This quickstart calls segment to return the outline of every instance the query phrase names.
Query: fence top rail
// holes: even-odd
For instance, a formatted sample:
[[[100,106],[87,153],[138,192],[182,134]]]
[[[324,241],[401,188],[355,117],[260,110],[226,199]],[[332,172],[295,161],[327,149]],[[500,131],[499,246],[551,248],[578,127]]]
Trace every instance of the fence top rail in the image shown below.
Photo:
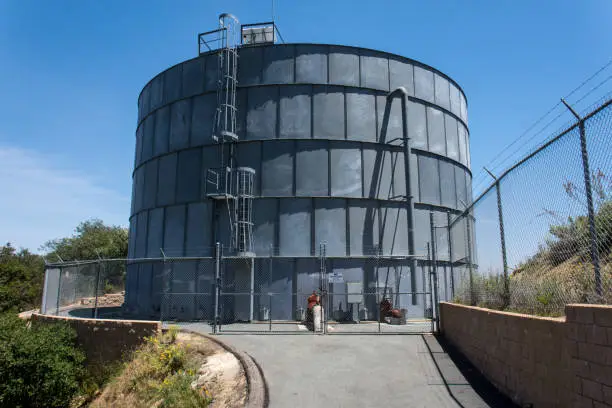
[[[137,263],[162,262],[197,261],[202,260],[215,260],[214,256],[189,257],[156,257],[134,258],[105,258],[85,260],[78,260],[50,263],[45,264],[46,269],[69,267],[73,267],[114,262]],[[372,254],[370,255],[325,255],[325,259],[343,259],[347,258],[354,259],[378,259],[395,260],[418,259],[427,260],[426,254],[406,254],[398,255]],[[297,258],[302,259],[320,259],[322,255],[266,255],[252,256],[224,255],[219,258],[226,260],[243,259],[268,259],[272,258],[291,259]]]
[[[47,268],[68,267],[73,266],[80,266],[101,263],[119,262],[134,263],[159,262],[169,262],[177,260],[188,261],[190,260],[194,261],[199,260],[212,260],[216,258],[209,256],[204,256],[200,257],[155,257],[133,258],[105,258],[85,260],[76,260],[52,263],[48,263],[44,266]]]
[[[378,255],[374,254],[358,255],[332,255],[326,254],[323,258],[330,259],[396,259],[400,260],[405,259],[427,259],[426,254],[420,254],[390,255],[386,255],[382,254]],[[238,256],[223,256],[222,259],[267,259],[272,258],[295,259],[295,258],[302,259],[320,259],[322,255],[316,254],[318,255],[262,255],[250,257]],[[185,258],[176,258],[180,260]]]
[[[508,168],[482,192],[478,196],[470,205],[466,207],[462,213],[456,216],[454,220],[450,223],[449,228],[453,227],[458,220],[465,217],[467,213],[471,211],[475,205],[510,173],[530,159],[542,151],[579,126],[581,122],[585,122],[605,109],[612,105],[612,97],[598,107],[543,144]]]

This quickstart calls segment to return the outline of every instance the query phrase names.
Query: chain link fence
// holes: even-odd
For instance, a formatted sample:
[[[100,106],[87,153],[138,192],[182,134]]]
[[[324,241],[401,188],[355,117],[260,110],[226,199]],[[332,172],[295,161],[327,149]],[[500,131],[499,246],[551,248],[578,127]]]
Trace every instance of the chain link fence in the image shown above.
[[[76,317],[101,318],[119,316],[124,300],[127,265],[124,260],[102,260],[98,261],[70,262],[48,265],[46,269],[44,290],[41,308],[41,313],[53,315],[67,315],[71,314]]]
[[[258,333],[348,334],[355,333],[421,333],[434,331],[437,314],[437,301],[451,296],[451,269],[448,263],[432,267],[433,246],[424,250],[425,256],[396,256],[386,255],[374,248],[372,254],[355,257],[327,257],[326,243],[321,243],[317,254],[309,257],[281,257],[272,249],[268,257],[225,256],[221,245],[216,248],[214,257],[174,257],[66,262],[47,265],[42,312],[46,314],[91,318],[112,318],[158,320],[167,325],[174,324],[190,326],[196,330],[213,333],[251,332]],[[431,293],[438,287],[440,296]],[[161,250],[162,255],[173,252]]]
[[[451,222],[450,235],[464,235],[465,258],[459,267],[461,271],[457,276],[454,300],[461,303],[533,314],[556,316],[564,314],[564,305],[570,303],[612,303],[612,159],[610,155],[612,128],[612,101],[608,100],[519,162],[494,181],[488,189]],[[469,241],[476,243],[475,247],[470,246]]]

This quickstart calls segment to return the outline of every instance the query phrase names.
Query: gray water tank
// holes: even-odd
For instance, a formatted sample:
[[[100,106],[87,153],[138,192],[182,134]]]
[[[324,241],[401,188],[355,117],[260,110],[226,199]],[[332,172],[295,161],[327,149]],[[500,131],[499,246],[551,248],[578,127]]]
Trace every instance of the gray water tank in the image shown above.
[[[430,240],[429,210],[434,210],[436,226],[447,225],[447,213],[456,214],[472,199],[466,98],[462,90],[451,78],[424,64],[395,54],[348,46],[309,44],[269,44],[239,48],[237,165],[250,167],[256,170],[253,209],[253,247],[255,253],[254,284],[256,293],[279,292],[270,311],[273,319],[292,319],[305,297],[318,287],[318,251],[320,242],[325,241],[330,271],[340,271],[346,281],[362,281],[367,292],[383,284],[397,292],[427,293],[427,262],[419,260],[417,276],[406,278],[408,261],[399,258],[409,254],[403,150],[397,140],[402,137],[400,100],[393,103],[388,121],[383,118],[387,93],[400,85],[409,91],[408,129],[412,142],[411,173],[414,204],[416,252],[426,258],[426,245]],[[219,167],[219,151],[211,136],[216,100],[217,55],[212,52],[181,63],[157,75],[145,86],[139,98],[129,245],[129,258],[159,257],[161,247],[167,256],[213,256],[215,242],[229,243],[229,221],[225,212],[214,222],[213,201],[206,198],[205,175],[208,168]],[[137,263],[128,268],[127,306],[136,313],[154,315],[161,309],[163,287],[185,294],[185,304],[179,308],[182,315],[208,318],[214,267],[201,261],[176,265],[170,279],[162,264]],[[438,271],[448,293],[449,269],[448,230],[437,227]],[[467,257],[465,233],[454,228],[452,262]],[[378,252],[384,256],[372,270],[369,255]],[[248,282],[235,285],[234,290],[249,291],[249,275],[240,276]],[[245,305],[233,304],[232,314],[243,316]],[[365,299],[368,310],[377,310],[375,296]],[[332,307],[347,309],[346,301],[339,295]],[[396,302],[408,307],[415,302],[407,295]],[[346,285],[330,284],[330,293],[344,291]],[[255,299],[255,312],[268,300]],[[386,127],[386,139],[381,141],[381,127]],[[418,305],[427,303],[424,295],[419,295]]]

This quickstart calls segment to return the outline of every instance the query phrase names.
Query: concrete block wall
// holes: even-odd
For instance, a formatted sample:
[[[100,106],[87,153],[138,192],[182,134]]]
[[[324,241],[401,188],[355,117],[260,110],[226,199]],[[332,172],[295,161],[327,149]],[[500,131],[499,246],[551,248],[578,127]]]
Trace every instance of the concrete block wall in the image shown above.
[[[66,322],[75,329],[77,336],[77,342],[85,353],[87,362],[109,362],[121,360],[126,352],[133,350],[145,342],[145,338],[157,334],[161,328],[160,323],[155,321],[138,321],[102,319],[90,319],[56,316],[51,316],[34,313],[30,317],[33,323],[45,323]]]
[[[570,364],[573,375],[571,387],[574,395],[574,407],[580,407],[597,408],[612,407],[612,306],[600,305],[567,305],[566,310],[566,332],[569,345]]]
[[[449,342],[459,349],[497,388],[521,405],[533,404],[533,407],[582,407],[595,408],[612,407],[612,306],[598,305],[566,305],[566,318],[549,318],[498,311],[443,302],[440,306],[442,332]]]

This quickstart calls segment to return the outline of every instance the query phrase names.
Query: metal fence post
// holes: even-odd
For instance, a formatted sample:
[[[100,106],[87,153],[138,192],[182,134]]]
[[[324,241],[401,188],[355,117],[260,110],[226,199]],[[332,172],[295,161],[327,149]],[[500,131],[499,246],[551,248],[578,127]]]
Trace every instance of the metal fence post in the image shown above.
[[[219,314],[219,306],[220,280],[220,271],[221,251],[221,247],[219,242],[216,243],[215,260],[215,292],[214,305],[213,328],[213,333],[217,333],[218,328]]]
[[[503,303],[504,308],[508,306],[510,300],[508,271],[507,256],[506,244],[505,237],[504,222],[502,204],[501,196],[500,183],[496,178],[496,187],[497,201],[499,222],[501,245],[503,265],[504,294]]]
[[[272,297],[270,289],[270,284],[273,280],[273,268],[274,246],[270,243],[270,250],[268,262],[268,287],[267,285],[269,299],[267,307],[268,309],[269,331],[272,331],[272,324],[271,320],[272,312],[271,310],[272,306]]]
[[[268,293],[269,299],[269,310],[268,314],[269,328],[269,332],[272,332],[272,292]]]
[[[380,262],[380,257],[382,248],[379,244],[376,248],[376,261],[375,265],[376,287],[376,307],[378,312],[377,314],[378,320],[377,325],[378,323],[378,333],[381,333],[382,328],[381,326],[381,322],[384,317],[381,314],[381,303],[383,300],[380,296],[379,278]]]
[[[80,286],[81,271],[79,267],[78,261],[76,261],[76,275],[74,279],[73,280],[73,286],[71,303],[76,302],[77,300],[77,292]]]
[[[249,316],[249,322],[253,322],[255,315],[254,307],[255,305],[254,299],[255,295],[255,257],[249,257],[247,262],[248,262],[250,270],[250,292],[249,307],[250,311]]]
[[[428,282],[429,289],[427,293],[429,296],[431,318],[428,312],[427,303],[428,299],[426,297],[424,300],[424,317],[430,317],[431,323],[431,332],[434,332],[435,327],[434,327],[433,304],[433,294],[431,278],[432,272],[431,243],[427,241],[426,246],[427,252],[428,268],[427,279],[425,279],[425,275],[423,276],[424,282]]]
[[[43,260],[45,264],[44,271],[44,275],[43,292],[40,311],[41,314],[46,315],[47,313],[46,307],[47,301],[48,291],[48,287],[49,275],[47,267],[47,262],[45,258],[43,256]]]
[[[59,314],[60,302],[61,290],[62,278],[63,270],[63,266],[62,268],[60,265],[59,270],[58,286],[57,293],[56,307],[56,311],[55,315],[58,316]]]
[[[468,266],[469,280],[469,301],[471,306],[475,305],[474,293],[474,289],[473,274],[474,274],[473,267],[473,261],[471,231],[471,219],[470,210],[467,213],[466,225],[467,243]]]
[[[99,288],[100,274],[101,264],[99,259],[96,264],[96,279],[94,287],[94,294],[95,296],[94,307],[92,311],[92,316],[95,320],[98,316],[98,296]]]
[[[328,309],[327,300],[327,289],[328,285],[327,274],[327,247],[325,242],[321,242],[319,245],[320,260],[319,273],[319,277],[321,288],[321,294],[319,297],[321,305],[321,332],[326,335],[327,332],[327,315]]]
[[[451,233],[451,215],[450,210],[447,214],[448,239],[449,264],[450,272],[451,300],[453,300],[455,295],[454,274],[453,257],[453,253]]]
[[[167,276],[166,261],[166,257],[165,253],[162,248],[159,249],[163,259],[162,264],[162,291],[163,295],[160,307],[160,322],[164,323],[164,311],[168,306],[168,287]]]
[[[588,154],[585,125],[585,121],[564,99],[560,99],[564,104],[579,121],[579,126],[581,153],[584,177],[585,189],[587,201],[588,217],[589,222],[591,258],[594,269],[595,288],[598,296],[603,296],[600,268],[600,262],[597,244],[597,234],[595,222],[595,214],[592,193],[591,177]]]
[[[431,278],[433,280],[432,295],[432,312],[435,322],[435,329],[439,328],[438,315],[438,287],[437,268],[436,245],[436,237],[434,221],[434,215],[433,211],[430,211],[430,223],[431,245]]]
[[[503,216],[501,195],[500,184],[500,180],[490,171],[484,166],[484,170],[494,179],[495,183],[498,213],[498,217],[500,236],[501,247],[503,266],[504,293],[503,296],[503,308],[507,307],[509,303],[509,287],[508,276],[507,255],[505,237],[504,224],[504,220]]]

